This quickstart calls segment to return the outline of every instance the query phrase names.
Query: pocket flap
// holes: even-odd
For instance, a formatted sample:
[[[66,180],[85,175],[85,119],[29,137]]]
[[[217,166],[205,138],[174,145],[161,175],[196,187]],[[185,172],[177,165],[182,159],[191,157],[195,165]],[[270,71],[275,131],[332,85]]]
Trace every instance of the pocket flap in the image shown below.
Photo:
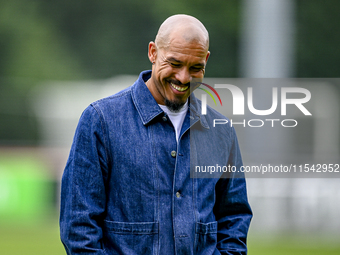
[[[154,234],[158,233],[159,226],[158,222],[141,222],[133,223],[123,222],[119,222],[109,221],[105,220],[104,223],[105,226],[108,231],[112,231],[116,233],[127,234]]]
[[[205,223],[197,222],[196,225],[196,233],[199,234],[204,234],[202,235],[208,234],[217,233],[217,221],[213,221],[215,222]]]

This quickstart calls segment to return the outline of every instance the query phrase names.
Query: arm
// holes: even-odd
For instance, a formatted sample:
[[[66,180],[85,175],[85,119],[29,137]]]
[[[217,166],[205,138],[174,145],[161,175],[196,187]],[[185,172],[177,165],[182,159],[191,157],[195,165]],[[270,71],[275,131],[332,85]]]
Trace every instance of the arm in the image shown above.
[[[71,149],[68,161],[62,178],[61,197],[60,228],[61,239],[68,254],[93,254],[100,255],[105,253],[102,249],[102,243],[103,233],[101,227],[105,210],[106,196],[105,189],[105,185],[108,172],[108,154],[106,150],[107,146],[105,138],[104,128],[101,117],[91,105],[83,113],[79,121]]]
[[[246,240],[249,226],[252,216],[252,212],[247,199],[246,183],[243,173],[238,172],[229,176],[224,176],[217,182],[215,190],[216,190],[216,201],[214,211],[218,225],[218,239],[217,248],[221,254],[236,255],[243,255],[247,254]],[[231,137],[232,144],[228,161],[228,165],[232,166],[236,166],[238,171],[242,165],[242,161],[240,152],[235,131],[232,128]]]

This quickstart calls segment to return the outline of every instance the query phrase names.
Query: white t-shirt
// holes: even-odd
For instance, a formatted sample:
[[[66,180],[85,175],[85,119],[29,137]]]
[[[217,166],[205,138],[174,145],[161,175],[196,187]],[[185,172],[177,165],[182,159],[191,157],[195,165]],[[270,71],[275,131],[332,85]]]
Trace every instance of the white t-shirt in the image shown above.
[[[176,137],[176,141],[178,142],[179,137],[183,122],[187,112],[188,108],[188,99],[187,101],[180,110],[179,112],[173,112],[168,109],[165,105],[159,105],[162,110],[168,115],[175,129]]]

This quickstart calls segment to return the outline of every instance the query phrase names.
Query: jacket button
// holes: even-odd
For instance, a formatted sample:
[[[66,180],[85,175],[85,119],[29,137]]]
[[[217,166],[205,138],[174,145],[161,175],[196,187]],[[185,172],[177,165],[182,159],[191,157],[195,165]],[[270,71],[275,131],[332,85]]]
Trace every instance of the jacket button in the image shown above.
[[[165,116],[162,117],[163,121],[167,121],[167,117]]]
[[[179,192],[180,191],[176,192],[176,197],[179,198],[181,197],[181,193]]]
[[[176,156],[176,151],[172,151],[171,154],[171,155],[174,159]]]

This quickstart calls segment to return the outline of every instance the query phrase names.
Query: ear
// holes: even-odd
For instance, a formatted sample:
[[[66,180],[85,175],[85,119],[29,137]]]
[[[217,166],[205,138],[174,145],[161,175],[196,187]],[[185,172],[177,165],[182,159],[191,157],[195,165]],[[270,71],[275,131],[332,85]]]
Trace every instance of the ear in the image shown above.
[[[151,41],[149,44],[148,53],[148,55],[150,62],[154,64],[156,60],[157,56],[157,48],[155,43]]]
[[[210,51],[208,51],[206,57],[206,64],[210,55]]]

